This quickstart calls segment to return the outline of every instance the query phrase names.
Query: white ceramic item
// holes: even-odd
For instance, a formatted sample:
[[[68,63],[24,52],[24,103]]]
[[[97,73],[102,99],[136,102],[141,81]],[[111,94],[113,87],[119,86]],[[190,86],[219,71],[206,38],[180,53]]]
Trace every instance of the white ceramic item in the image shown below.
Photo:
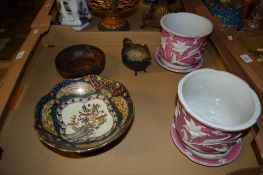
[[[60,14],[59,15],[59,22],[63,25],[68,25],[73,27],[73,29],[79,31],[88,26],[90,23],[92,16],[87,6],[87,4],[85,0],[57,0],[57,7]]]

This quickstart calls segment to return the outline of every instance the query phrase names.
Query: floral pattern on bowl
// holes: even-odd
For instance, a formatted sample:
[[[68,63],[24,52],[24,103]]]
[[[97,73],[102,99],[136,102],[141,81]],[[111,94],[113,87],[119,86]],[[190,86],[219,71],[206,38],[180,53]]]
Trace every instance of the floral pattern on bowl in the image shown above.
[[[65,80],[55,85],[49,93],[41,98],[37,104],[35,110],[35,128],[40,139],[45,143],[62,151],[82,153],[101,148],[109,144],[121,136],[128,128],[133,118],[134,108],[132,100],[126,87],[119,82],[110,80],[97,75],[90,75],[81,78]]]

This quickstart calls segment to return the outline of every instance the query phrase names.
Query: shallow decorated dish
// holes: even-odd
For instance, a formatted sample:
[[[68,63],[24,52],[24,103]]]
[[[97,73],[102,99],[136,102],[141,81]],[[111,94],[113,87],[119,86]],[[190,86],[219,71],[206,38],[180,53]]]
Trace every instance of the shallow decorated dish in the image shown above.
[[[40,99],[35,108],[35,128],[40,139],[42,141],[48,145],[62,151],[78,153],[84,153],[101,148],[113,142],[125,133],[132,121],[134,112],[134,105],[127,89],[122,83],[110,80],[97,75],[90,75],[76,79],[71,79],[63,81],[54,86],[51,91]]]

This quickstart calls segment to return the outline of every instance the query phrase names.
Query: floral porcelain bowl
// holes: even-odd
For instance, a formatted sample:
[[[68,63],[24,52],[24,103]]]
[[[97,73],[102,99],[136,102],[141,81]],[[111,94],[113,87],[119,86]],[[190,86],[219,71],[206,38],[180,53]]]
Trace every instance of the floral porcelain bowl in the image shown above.
[[[182,66],[192,66],[198,64],[202,58],[202,52],[205,48],[209,34],[213,31],[213,26],[211,22],[207,19],[201,16],[192,13],[182,12],[177,13],[169,13],[165,15],[161,18],[160,23],[162,29],[161,42],[161,48],[160,46],[162,57],[167,61],[173,64],[178,64]]]
[[[225,157],[230,151],[235,144],[239,144],[243,132],[254,124],[257,120],[260,114],[261,108],[260,102],[255,92],[249,87],[247,83],[234,75],[223,71],[219,71],[211,69],[199,69],[188,74],[180,80],[178,87],[178,100],[175,112],[175,128],[183,144],[195,155],[205,159],[217,159]]]
[[[40,139],[43,142],[62,151],[78,153],[82,153],[87,152],[101,148],[109,144],[124,134],[133,119],[134,109],[133,103],[128,91],[124,85],[119,82],[106,79],[97,75],[89,75],[76,79],[71,79],[63,81],[53,87],[51,91],[40,99],[35,108],[35,128]]]

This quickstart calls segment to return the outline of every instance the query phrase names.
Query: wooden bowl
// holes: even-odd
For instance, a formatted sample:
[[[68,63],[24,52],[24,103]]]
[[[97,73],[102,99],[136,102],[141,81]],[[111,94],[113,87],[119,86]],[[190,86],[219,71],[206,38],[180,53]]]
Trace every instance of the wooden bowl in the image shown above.
[[[66,48],[59,52],[55,59],[55,64],[58,72],[62,77],[67,79],[70,78],[75,78],[80,77],[85,75],[94,74],[98,75],[104,70],[105,64],[105,55],[103,51],[97,47],[96,46],[81,44],[83,45],[74,45]]]

